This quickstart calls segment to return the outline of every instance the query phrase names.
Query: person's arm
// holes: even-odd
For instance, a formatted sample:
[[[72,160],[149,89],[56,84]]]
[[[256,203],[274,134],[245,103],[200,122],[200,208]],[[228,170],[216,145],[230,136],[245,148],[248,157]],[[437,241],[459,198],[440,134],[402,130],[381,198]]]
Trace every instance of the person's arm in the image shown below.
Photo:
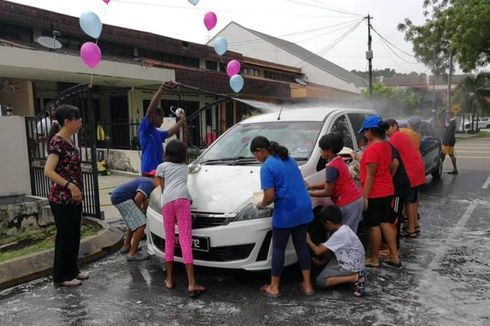
[[[141,192],[137,191],[136,195],[135,195],[134,199],[133,199],[137,207],[143,211],[144,213],[143,207],[146,200],[146,196]]]
[[[314,243],[312,241],[309,234],[307,232],[307,243],[309,247],[314,253],[316,256],[320,256],[324,254],[328,251],[328,248],[323,245],[324,244],[317,245]]]
[[[325,184],[323,183],[319,183],[321,184],[309,185],[307,184],[306,186],[307,190],[311,191],[316,190],[323,190],[325,186]]]
[[[164,178],[162,177],[158,177],[159,186],[160,186],[162,194],[164,189],[165,183]]]
[[[186,120],[185,115],[186,114],[182,114],[180,117],[179,121],[173,125],[169,130],[168,128],[168,137],[170,137],[176,134],[184,124]]]
[[[157,90],[154,94],[148,107],[146,113],[147,120],[154,121],[156,114],[156,110],[160,102],[161,97],[163,93],[165,83],[162,83],[162,84]]]
[[[391,176],[393,177],[395,175],[400,164],[399,160],[397,158],[393,158],[391,162],[389,167]]]
[[[56,154],[49,154],[45,165],[44,174],[47,177],[52,181],[62,187],[66,187],[70,190],[73,201],[80,202],[82,199],[82,195],[80,189],[74,184],[69,180],[67,180],[58,174],[55,170],[57,165],[59,161],[59,156]]]
[[[275,196],[275,192],[274,188],[271,188],[264,190],[264,195],[262,201],[255,206],[260,209],[264,208],[274,202]]]
[[[309,193],[311,197],[330,197],[334,187],[335,183],[325,182],[323,185],[323,189],[320,191],[310,191]]]
[[[375,173],[376,173],[377,165],[376,163],[367,163],[366,166],[366,179],[363,190],[363,194],[365,206],[365,210],[366,209],[368,208],[368,197],[371,191],[372,185],[374,181]]]

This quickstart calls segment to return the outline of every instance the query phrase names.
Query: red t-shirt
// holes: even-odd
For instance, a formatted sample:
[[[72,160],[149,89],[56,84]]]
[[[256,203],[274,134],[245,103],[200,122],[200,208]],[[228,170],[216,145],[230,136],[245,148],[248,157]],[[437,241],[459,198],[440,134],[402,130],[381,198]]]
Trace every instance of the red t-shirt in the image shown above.
[[[367,176],[367,170],[366,165],[371,163],[376,165],[376,171],[371,189],[368,198],[380,198],[394,195],[394,188],[391,174],[389,169],[392,159],[392,151],[390,145],[386,142],[376,142],[368,145],[361,158],[360,163],[360,168],[361,186],[364,188]]]
[[[354,202],[362,197],[362,194],[356,186],[351,176],[347,166],[341,157],[336,157],[326,165],[336,168],[338,172],[338,175],[336,180],[331,194],[331,198],[334,204],[340,207],[348,205]]]
[[[397,150],[399,153],[404,166],[408,177],[410,182],[410,187],[414,187],[419,186],[425,183],[425,168],[421,153],[415,146],[409,137],[404,132],[397,131],[390,137],[389,141]]]

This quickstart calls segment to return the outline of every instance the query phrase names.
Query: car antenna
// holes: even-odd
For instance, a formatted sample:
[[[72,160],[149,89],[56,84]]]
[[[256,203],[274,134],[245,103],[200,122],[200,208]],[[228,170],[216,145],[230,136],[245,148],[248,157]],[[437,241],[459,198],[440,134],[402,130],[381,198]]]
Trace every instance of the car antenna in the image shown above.
[[[277,119],[279,122],[281,114],[284,106],[284,105],[282,102],[281,106]]]

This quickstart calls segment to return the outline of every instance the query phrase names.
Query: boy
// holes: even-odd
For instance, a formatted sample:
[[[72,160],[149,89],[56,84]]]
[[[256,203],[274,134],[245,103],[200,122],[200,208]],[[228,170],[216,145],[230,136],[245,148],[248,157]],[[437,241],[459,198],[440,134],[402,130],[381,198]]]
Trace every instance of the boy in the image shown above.
[[[318,256],[327,253],[330,249],[336,256],[331,259],[327,265],[317,277],[316,280],[317,285],[321,287],[331,287],[343,283],[354,283],[356,288],[354,295],[360,297],[365,295],[366,280],[366,273],[364,269],[364,260],[365,254],[363,246],[355,233],[346,225],[342,225],[342,215],[340,210],[337,206],[329,205],[324,207],[318,215],[319,219],[327,231],[331,233],[330,238],[323,244],[317,245],[312,242],[308,233],[307,238],[307,243],[311,250]]]
[[[155,187],[159,184],[158,179],[154,179],[155,171],[148,172],[153,178],[145,177],[140,177],[125,183],[117,187],[111,194],[111,202],[120,212],[124,221],[128,228],[126,234],[123,247],[120,253],[128,253],[127,257],[127,261],[139,261],[148,259],[148,254],[138,252],[139,243],[143,236],[146,225],[146,218],[144,213],[148,204],[148,198]]]

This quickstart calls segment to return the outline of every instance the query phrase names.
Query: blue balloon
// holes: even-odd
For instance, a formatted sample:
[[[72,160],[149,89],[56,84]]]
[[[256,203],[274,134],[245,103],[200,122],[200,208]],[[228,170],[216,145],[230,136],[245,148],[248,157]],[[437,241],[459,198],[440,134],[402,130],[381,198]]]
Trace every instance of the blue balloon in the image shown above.
[[[102,23],[99,17],[93,12],[92,12],[86,11],[88,12],[83,12],[80,17],[80,25],[83,31],[88,35],[96,39],[98,39],[100,36],[102,29]]]
[[[213,46],[216,53],[221,56],[222,55],[228,50],[228,44],[226,39],[222,37],[217,37],[213,43]]]
[[[229,81],[230,86],[235,93],[239,93],[240,92],[244,85],[244,80],[242,76],[238,74],[236,74],[231,77]]]

